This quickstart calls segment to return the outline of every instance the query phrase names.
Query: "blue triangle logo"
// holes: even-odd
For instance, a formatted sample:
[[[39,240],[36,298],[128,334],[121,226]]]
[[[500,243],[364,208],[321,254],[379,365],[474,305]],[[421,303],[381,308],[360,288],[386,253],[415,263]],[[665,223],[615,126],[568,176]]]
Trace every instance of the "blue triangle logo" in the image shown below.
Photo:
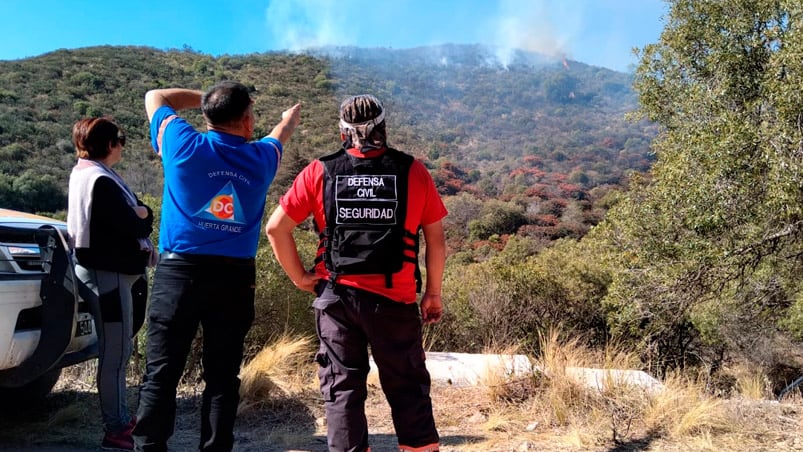
[[[230,181],[198,211],[195,216],[210,220],[242,224],[246,223],[241,205],[236,191],[231,181]]]

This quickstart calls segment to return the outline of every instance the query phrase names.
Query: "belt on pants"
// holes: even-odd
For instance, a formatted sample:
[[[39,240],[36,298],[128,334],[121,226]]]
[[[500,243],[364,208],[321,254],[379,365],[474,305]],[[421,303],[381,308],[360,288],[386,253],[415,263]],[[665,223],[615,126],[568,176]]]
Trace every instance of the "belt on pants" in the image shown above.
[[[240,265],[255,265],[255,258],[241,258],[219,255],[194,254],[186,253],[164,252],[160,254],[161,260],[179,260],[197,264]]]

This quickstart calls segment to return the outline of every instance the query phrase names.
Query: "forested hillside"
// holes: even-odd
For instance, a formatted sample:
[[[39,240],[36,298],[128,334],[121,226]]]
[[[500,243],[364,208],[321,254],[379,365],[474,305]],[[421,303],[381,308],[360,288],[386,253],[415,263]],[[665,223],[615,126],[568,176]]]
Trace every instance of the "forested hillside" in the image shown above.
[[[83,116],[111,115],[123,125],[130,141],[119,169],[135,190],[157,196],[161,193],[160,163],[150,149],[142,99],[148,88],[178,86],[206,89],[220,79],[234,79],[253,87],[258,117],[258,135],[267,133],[285,108],[298,101],[303,102],[302,125],[288,146],[283,167],[270,196],[283,192],[299,169],[312,159],[338,148],[337,107],[344,96],[365,92],[376,94],[386,103],[391,144],[426,160],[443,195],[459,195],[478,207],[492,199],[501,203],[488,208],[487,221],[475,224],[471,240],[484,240],[494,235],[520,232],[548,240],[568,235],[578,237],[601,218],[606,206],[599,202],[610,188],[621,186],[630,170],[647,171],[650,161],[649,141],[655,133],[647,123],[627,122],[624,114],[637,108],[631,76],[574,62],[558,61],[522,52],[507,68],[495,63],[489,49],[478,46],[445,46],[403,50],[346,48],[320,49],[305,55],[270,54],[212,57],[188,49],[164,51],[149,48],[108,46],[55,52],[19,61],[0,61],[0,205],[31,211],[56,212],[66,208],[66,183],[74,158],[70,137],[71,123]],[[470,237],[468,226],[463,220],[450,235],[458,246]],[[197,126],[202,127],[200,116],[190,115]]]
[[[53,212],[66,208],[65,190],[69,171],[75,160],[71,142],[71,127],[76,120],[85,116],[112,116],[120,123],[129,139],[120,170],[136,191],[161,195],[161,174],[160,163],[148,144],[148,131],[143,102],[144,93],[150,88],[177,86],[204,89],[221,79],[238,79],[253,87],[258,101],[255,108],[260,118],[257,133],[267,133],[285,108],[299,101],[305,104],[305,128],[295,137],[293,150],[312,148],[324,135],[323,125],[333,119],[325,116],[332,108],[332,90],[316,87],[312,80],[326,68],[321,60],[302,56],[270,55],[214,58],[187,50],[165,52],[148,48],[108,46],[73,50],[61,50],[30,59],[0,62],[0,150],[2,165],[2,181],[0,185],[0,204],[31,211]],[[200,114],[190,115],[198,127],[203,127]]]
[[[642,116],[661,126],[652,144],[656,157],[648,178],[632,177],[627,192],[614,199],[603,220],[580,240],[562,240],[536,253],[520,234],[488,260],[450,269],[446,284],[455,321],[438,330],[439,340],[449,344],[487,344],[510,343],[538,348],[539,335],[551,325],[559,325],[596,346],[613,342],[637,349],[644,367],[662,376],[676,368],[703,372],[707,388],[717,394],[731,395],[740,368],[759,379],[763,388],[776,394],[803,375],[803,188],[803,117],[802,4],[796,2],[697,0],[668,1],[668,16],[660,40],[642,50],[634,79]]]
[[[702,370],[712,391],[725,394],[733,388],[738,365],[777,393],[803,373],[803,157],[802,98],[803,6],[794,2],[698,0],[669,0],[667,22],[659,42],[643,48],[635,75],[521,53],[505,68],[496,63],[490,50],[475,45],[401,49],[319,48],[304,55],[270,54],[212,57],[188,49],[165,51],[134,47],[104,47],[59,51],[26,60],[0,62],[0,205],[30,211],[63,212],[68,173],[75,159],[69,139],[71,123],[82,116],[111,115],[120,121],[130,138],[120,170],[138,192],[159,197],[162,168],[149,147],[142,97],[152,87],[183,86],[204,89],[221,79],[236,79],[254,88],[259,134],[267,133],[286,107],[303,102],[302,123],[287,147],[282,169],[269,195],[272,204],[300,169],[312,159],[338,148],[337,107],[345,96],[368,91],[385,100],[390,144],[421,157],[431,171],[451,213],[445,220],[449,254],[443,288],[445,320],[426,329],[426,344],[435,350],[474,351],[513,346],[536,355],[545,332],[557,325],[567,334],[600,351],[611,342],[639,356],[642,367],[661,375],[678,368]],[[251,340],[258,344],[287,331],[313,334],[308,295],[294,289],[264,244],[259,249],[258,309]],[[297,240],[305,257],[311,263],[317,236],[300,231]],[[201,128],[198,113],[189,116]],[[638,122],[625,119],[633,111]]]

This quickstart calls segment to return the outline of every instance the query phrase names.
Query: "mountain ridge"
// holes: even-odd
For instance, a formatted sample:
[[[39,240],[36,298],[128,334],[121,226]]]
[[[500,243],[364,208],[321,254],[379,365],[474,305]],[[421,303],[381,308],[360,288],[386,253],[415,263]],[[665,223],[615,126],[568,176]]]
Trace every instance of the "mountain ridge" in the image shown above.
[[[150,149],[142,99],[148,89],[173,86],[205,89],[221,79],[239,80],[253,89],[258,120],[256,135],[267,135],[283,109],[299,101],[303,104],[301,126],[287,147],[283,167],[274,184],[271,197],[285,190],[303,164],[338,148],[337,109],[342,97],[368,91],[386,103],[390,144],[424,159],[444,196],[467,193],[478,198],[513,202],[534,215],[545,210],[560,218],[565,205],[578,204],[582,212],[594,211],[593,203],[604,195],[590,192],[625,184],[630,171],[647,172],[652,160],[648,145],[656,130],[649,123],[627,121],[624,116],[638,107],[630,75],[598,67],[517,51],[519,64],[487,64],[491,50],[479,45],[444,45],[400,50],[378,48],[340,47],[340,56],[280,53],[212,56],[190,50],[162,50],[140,46],[100,46],[69,50],[62,49],[22,60],[0,62],[0,203],[29,211],[59,211],[66,206],[66,181],[74,159],[70,136],[71,124],[83,116],[112,115],[124,128],[131,141],[119,170],[136,190],[156,196],[161,192],[160,162]],[[185,114],[198,129],[204,126],[198,111]],[[580,221],[588,227],[602,215],[597,211]]]

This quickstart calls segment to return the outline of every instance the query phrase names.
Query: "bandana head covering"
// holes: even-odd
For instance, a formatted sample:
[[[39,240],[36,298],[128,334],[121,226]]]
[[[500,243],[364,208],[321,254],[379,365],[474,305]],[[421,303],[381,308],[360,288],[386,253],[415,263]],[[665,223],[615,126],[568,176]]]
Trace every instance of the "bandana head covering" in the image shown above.
[[[385,147],[386,146],[385,113],[382,103],[375,96],[368,94],[364,94],[350,97],[343,101],[340,107],[340,130],[345,138],[344,145],[349,148],[354,147],[364,152]]]

